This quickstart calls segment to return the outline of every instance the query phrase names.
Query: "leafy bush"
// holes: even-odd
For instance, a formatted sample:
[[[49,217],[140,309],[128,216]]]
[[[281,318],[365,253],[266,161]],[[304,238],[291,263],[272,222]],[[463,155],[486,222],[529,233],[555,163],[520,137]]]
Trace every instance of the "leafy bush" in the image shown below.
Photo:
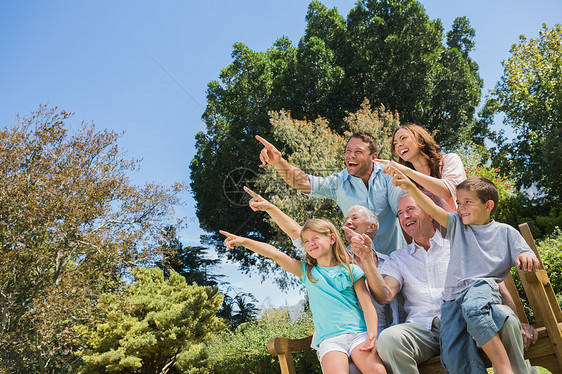
[[[269,355],[266,344],[268,340],[274,337],[282,336],[290,338],[301,338],[312,334],[313,330],[312,316],[309,312],[297,321],[290,320],[288,310],[269,309],[265,311],[261,318],[255,321],[242,324],[233,332],[227,331],[223,334],[215,337],[208,343],[208,349],[211,371],[216,374],[245,373],[265,374],[274,373],[280,373],[279,361],[276,356]],[[293,356],[297,373],[320,373],[321,371],[319,363],[314,351],[310,350],[295,354]]]
[[[97,323],[89,325],[78,325],[75,329],[79,336],[84,348],[76,353],[82,360],[83,364],[78,373],[145,373],[168,372],[169,369],[189,374],[207,373],[207,356],[203,343],[226,326],[216,315],[223,298],[215,288],[187,284],[185,278],[171,269],[169,278],[165,278],[161,268],[133,268],[134,282],[126,287],[122,294],[107,293],[102,296],[98,304],[103,319]]]
[[[556,227],[553,234],[539,243],[538,249],[545,268],[550,278],[555,294],[557,295],[558,303],[562,306],[562,230],[558,227]]]
[[[541,241],[537,243],[537,248],[544,266],[549,276],[554,292],[556,295],[558,303],[562,306],[562,251],[560,250],[562,247],[562,230],[558,227],[556,227],[553,234]],[[535,321],[534,316],[529,304],[516,269],[512,267],[511,272],[514,279],[521,299],[524,307],[529,317],[529,322],[534,323]]]
[[[562,228],[562,208],[555,202],[546,200],[544,197],[537,197],[518,190],[513,179],[502,175],[497,169],[490,167],[477,167],[473,166],[466,170],[467,176],[483,176],[495,183],[499,191],[499,200],[497,208],[491,218],[510,225],[517,228],[520,223],[527,222],[535,239],[542,239],[552,234],[557,226]],[[474,163],[469,160],[469,164],[474,166]]]

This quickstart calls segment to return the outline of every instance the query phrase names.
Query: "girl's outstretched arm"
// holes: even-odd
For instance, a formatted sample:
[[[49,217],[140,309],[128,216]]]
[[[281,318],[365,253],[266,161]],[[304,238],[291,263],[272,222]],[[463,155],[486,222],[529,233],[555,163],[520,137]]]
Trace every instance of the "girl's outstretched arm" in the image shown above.
[[[300,234],[302,228],[297,222],[282,211],[276,206],[261,196],[245,186],[244,191],[249,194],[252,198],[249,203],[250,208],[255,211],[263,211],[267,212],[279,227],[293,240],[300,238]]]
[[[361,306],[367,326],[368,335],[367,339],[359,349],[363,351],[369,351],[374,349],[377,335],[378,321],[378,317],[365,283],[365,278],[362,277],[354,283],[354,288]]]
[[[243,246],[258,254],[271,259],[287,271],[302,279],[302,262],[292,258],[283,252],[280,251],[276,248],[269,244],[257,241],[247,238],[239,236],[220,230],[220,233],[226,236],[225,243],[228,249],[231,249],[236,246]]]

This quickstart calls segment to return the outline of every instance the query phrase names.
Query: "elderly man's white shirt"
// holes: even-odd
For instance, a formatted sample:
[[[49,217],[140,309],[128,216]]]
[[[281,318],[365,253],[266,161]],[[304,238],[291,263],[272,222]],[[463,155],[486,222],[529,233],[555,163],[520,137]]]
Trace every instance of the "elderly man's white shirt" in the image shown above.
[[[434,317],[440,317],[440,310],[443,300],[442,298],[450,252],[449,242],[437,230],[430,240],[430,247],[428,251],[413,241],[405,247],[390,254],[390,258],[382,264],[379,271],[384,276],[391,276],[399,282],[405,298],[404,306],[407,316],[406,322],[415,322],[430,330]]]

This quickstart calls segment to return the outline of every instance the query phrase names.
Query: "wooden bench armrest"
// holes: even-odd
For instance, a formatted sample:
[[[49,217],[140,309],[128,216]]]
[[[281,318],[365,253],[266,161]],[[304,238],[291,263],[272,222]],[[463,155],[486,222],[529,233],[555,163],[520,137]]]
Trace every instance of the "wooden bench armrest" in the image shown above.
[[[311,348],[312,335],[306,337],[298,339],[291,339],[283,337],[275,337],[269,340],[267,344],[267,347],[270,354],[275,355],[297,352],[305,351]]]

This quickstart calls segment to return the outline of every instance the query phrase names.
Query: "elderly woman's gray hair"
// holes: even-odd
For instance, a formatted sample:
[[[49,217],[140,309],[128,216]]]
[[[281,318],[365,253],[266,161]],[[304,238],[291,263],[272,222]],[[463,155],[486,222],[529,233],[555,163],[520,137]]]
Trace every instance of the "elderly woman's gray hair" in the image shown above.
[[[366,215],[367,221],[368,223],[376,225],[376,231],[375,229],[374,234],[375,236],[378,231],[379,226],[379,222],[378,219],[375,213],[369,209],[361,205],[354,205],[348,210],[347,214],[352,211],[356,211],[361,212]]]

